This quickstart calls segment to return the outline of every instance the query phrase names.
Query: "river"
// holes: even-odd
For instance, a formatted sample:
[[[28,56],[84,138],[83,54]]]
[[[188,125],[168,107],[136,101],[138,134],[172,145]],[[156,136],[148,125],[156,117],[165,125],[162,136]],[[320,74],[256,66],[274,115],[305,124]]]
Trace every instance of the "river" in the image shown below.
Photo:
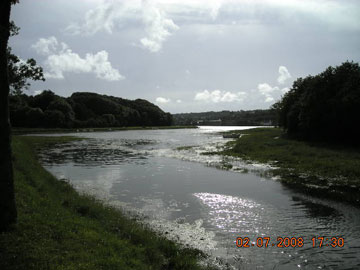
[[[170,238],[187,245],[201,249],[209,253],[216,263],[229,264],[232,269],[360,269],[360,209],[342,203],[311,197],[288,188],[269,176],[269,166],[261,164],[252,164],[216,155],[203,155],[203,153],[221,148],[228,139],[223,139],[218,131],[234,129],[234,127],[202,127],[196,129],[150,130],[100,132],[65,134],[85,137],[89,139],[64,144],[59,147],[43,151],[40,156],[44,167],[57,177],[66,179],[79,191],[89,193],[100,198],[109,204],[120,207],[131,214],[140,216],[143,221]],[[284,238],[283,247],[278,247],[278,237]],[[236,247],[247,243],[249,237],[249,247]],[[270,239],[268,247],[264,247],[268,236]],[[319,248],[321,237],[324,237],[323,245]],[[233,166],[231,170],[225,170],[229,165]],[[248,127],[235,127],[241,129]]]

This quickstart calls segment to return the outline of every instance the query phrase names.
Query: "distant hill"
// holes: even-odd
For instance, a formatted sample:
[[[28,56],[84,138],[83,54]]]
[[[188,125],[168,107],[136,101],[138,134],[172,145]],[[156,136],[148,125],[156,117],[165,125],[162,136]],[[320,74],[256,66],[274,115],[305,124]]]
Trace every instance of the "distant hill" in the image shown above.
[[[173,114],[173,121],[174,125],[221,125],[225,126],[232,125],[246,126],[271,125],[275,125],[277,121],[277,117],[276,113],[272,110],[268,109],[268,110],[231,111],[224,111],[216,112],[212,111],[208,112],[192,113],[187,113]]]
[[[18,95],[10,96],[10,115],[12,126],[17,127],[58,127],[63,128],[86,127],[111,127],[134,126],[163,126],[172,124],[172,117],[170,113],[166,113],[157,106],[146,100],[141,99],[131,100],[110,96],[87,92],[75,92],[68,99],[54,94],[51,90],[47,90],[36,96]]]

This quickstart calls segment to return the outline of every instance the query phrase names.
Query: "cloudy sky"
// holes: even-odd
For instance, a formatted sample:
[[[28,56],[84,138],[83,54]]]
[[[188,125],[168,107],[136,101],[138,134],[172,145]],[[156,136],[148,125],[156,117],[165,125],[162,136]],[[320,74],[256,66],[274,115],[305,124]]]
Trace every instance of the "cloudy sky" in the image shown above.
[[[94,92],[131,99],[143,98],[155,103],[164,110],[172,113],[229,110],[265,109],[269,107],[287,91],[296,78],[319,73],[329,66],[336,66],[347,60],[360,62],[360,1],[356,0],[150,0],[84,0],[80,1],[66,0],[23,0],[12,9],[12,18],[21,29],[20,35],[11,38],[10,43],[14,53],[24,59],[35,58],[40,65],[44,67],[46,82],[33,82],[28,94],[35,94],[47,88],[62,96],[70,96],[73,92],[82,91]]]

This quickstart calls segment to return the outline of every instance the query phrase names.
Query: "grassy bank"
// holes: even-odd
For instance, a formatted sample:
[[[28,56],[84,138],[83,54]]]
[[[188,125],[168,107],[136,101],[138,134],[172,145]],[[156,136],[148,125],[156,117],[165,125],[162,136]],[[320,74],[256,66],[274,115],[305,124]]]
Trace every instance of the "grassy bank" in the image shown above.
[[[70,137],[55,138],[33,137],[13,137],[13,144],[16,199],[18,212],[18,222],[11,231],[0,235],[0,269],[97,269],[201,269],[197,264],[197,260],[204,256],[200,251],[184,248],[154,233],[130,218],[126,217],[120,212],[110,207],[105,206],[91,197],[80,195],[66,182],[58,180],[41,167],[36,157],[36,148],[74,139]]]
[[[138,130],[143,130],[166,129],[180,129],[193,128],[197,128],[197,126],[160,126],[146,127],[138,126],[136,127],[114,127],[92,128],[20,128],[16,127],[12,129],[12,133],[15,135],[27,134],[42,133],[64,133],[85,132],[100,132],[115,131]]]
[[[269,163],[277,167],[271,172],[276,176],[280,176],[282,182],[290,186],[297,188],[301,191],[319,196],[328,197],[360,205],[360,149],[348,148],[341,146],[332,146],[320,143],[311,143],[289,139],[282,133],[281,129],[275,128],[259,128],[237,132],[247,134],[236,140],[228,143],[228,148],[222,154],[240,157],[246,160],[252,160],[264,163]]]

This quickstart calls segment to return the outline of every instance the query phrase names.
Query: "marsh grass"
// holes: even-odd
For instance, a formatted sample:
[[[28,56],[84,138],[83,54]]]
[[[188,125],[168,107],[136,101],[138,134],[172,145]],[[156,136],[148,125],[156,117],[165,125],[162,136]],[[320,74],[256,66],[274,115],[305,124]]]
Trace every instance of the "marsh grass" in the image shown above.
[[[134,220],[124,215],[118,210],[104,205],[92,197],[78,194],[68,182],[58,180],[43,168],[37,161],[35,148],[46,147],[59,142],[64,143],[74,139],[70,137],[13,137],[14,169],[16,197],[18,213],[18,221],[11,231],[0,234],[0,269],[100,269],[202,269],[198,264],[198,260],[206,256],[201,251],[185,248],[153,232]]]
[[[353,203],[359,204],[360,184],[360,149],[347,147],[340,145],[330,145],[325,143],[305,142],[287,138],[279,128],[257,128],[239,132],[249,135],[247,136],[242,136],[237,140],[229,142],[226,149],[221,154],[239,157],[245,160],[252,160],[263,163],[268,163],[276,167],[272,173],[281,177],[281,181],[286,184],[298,187],[304,191],[315,193],[322,196],[335,198]]]

